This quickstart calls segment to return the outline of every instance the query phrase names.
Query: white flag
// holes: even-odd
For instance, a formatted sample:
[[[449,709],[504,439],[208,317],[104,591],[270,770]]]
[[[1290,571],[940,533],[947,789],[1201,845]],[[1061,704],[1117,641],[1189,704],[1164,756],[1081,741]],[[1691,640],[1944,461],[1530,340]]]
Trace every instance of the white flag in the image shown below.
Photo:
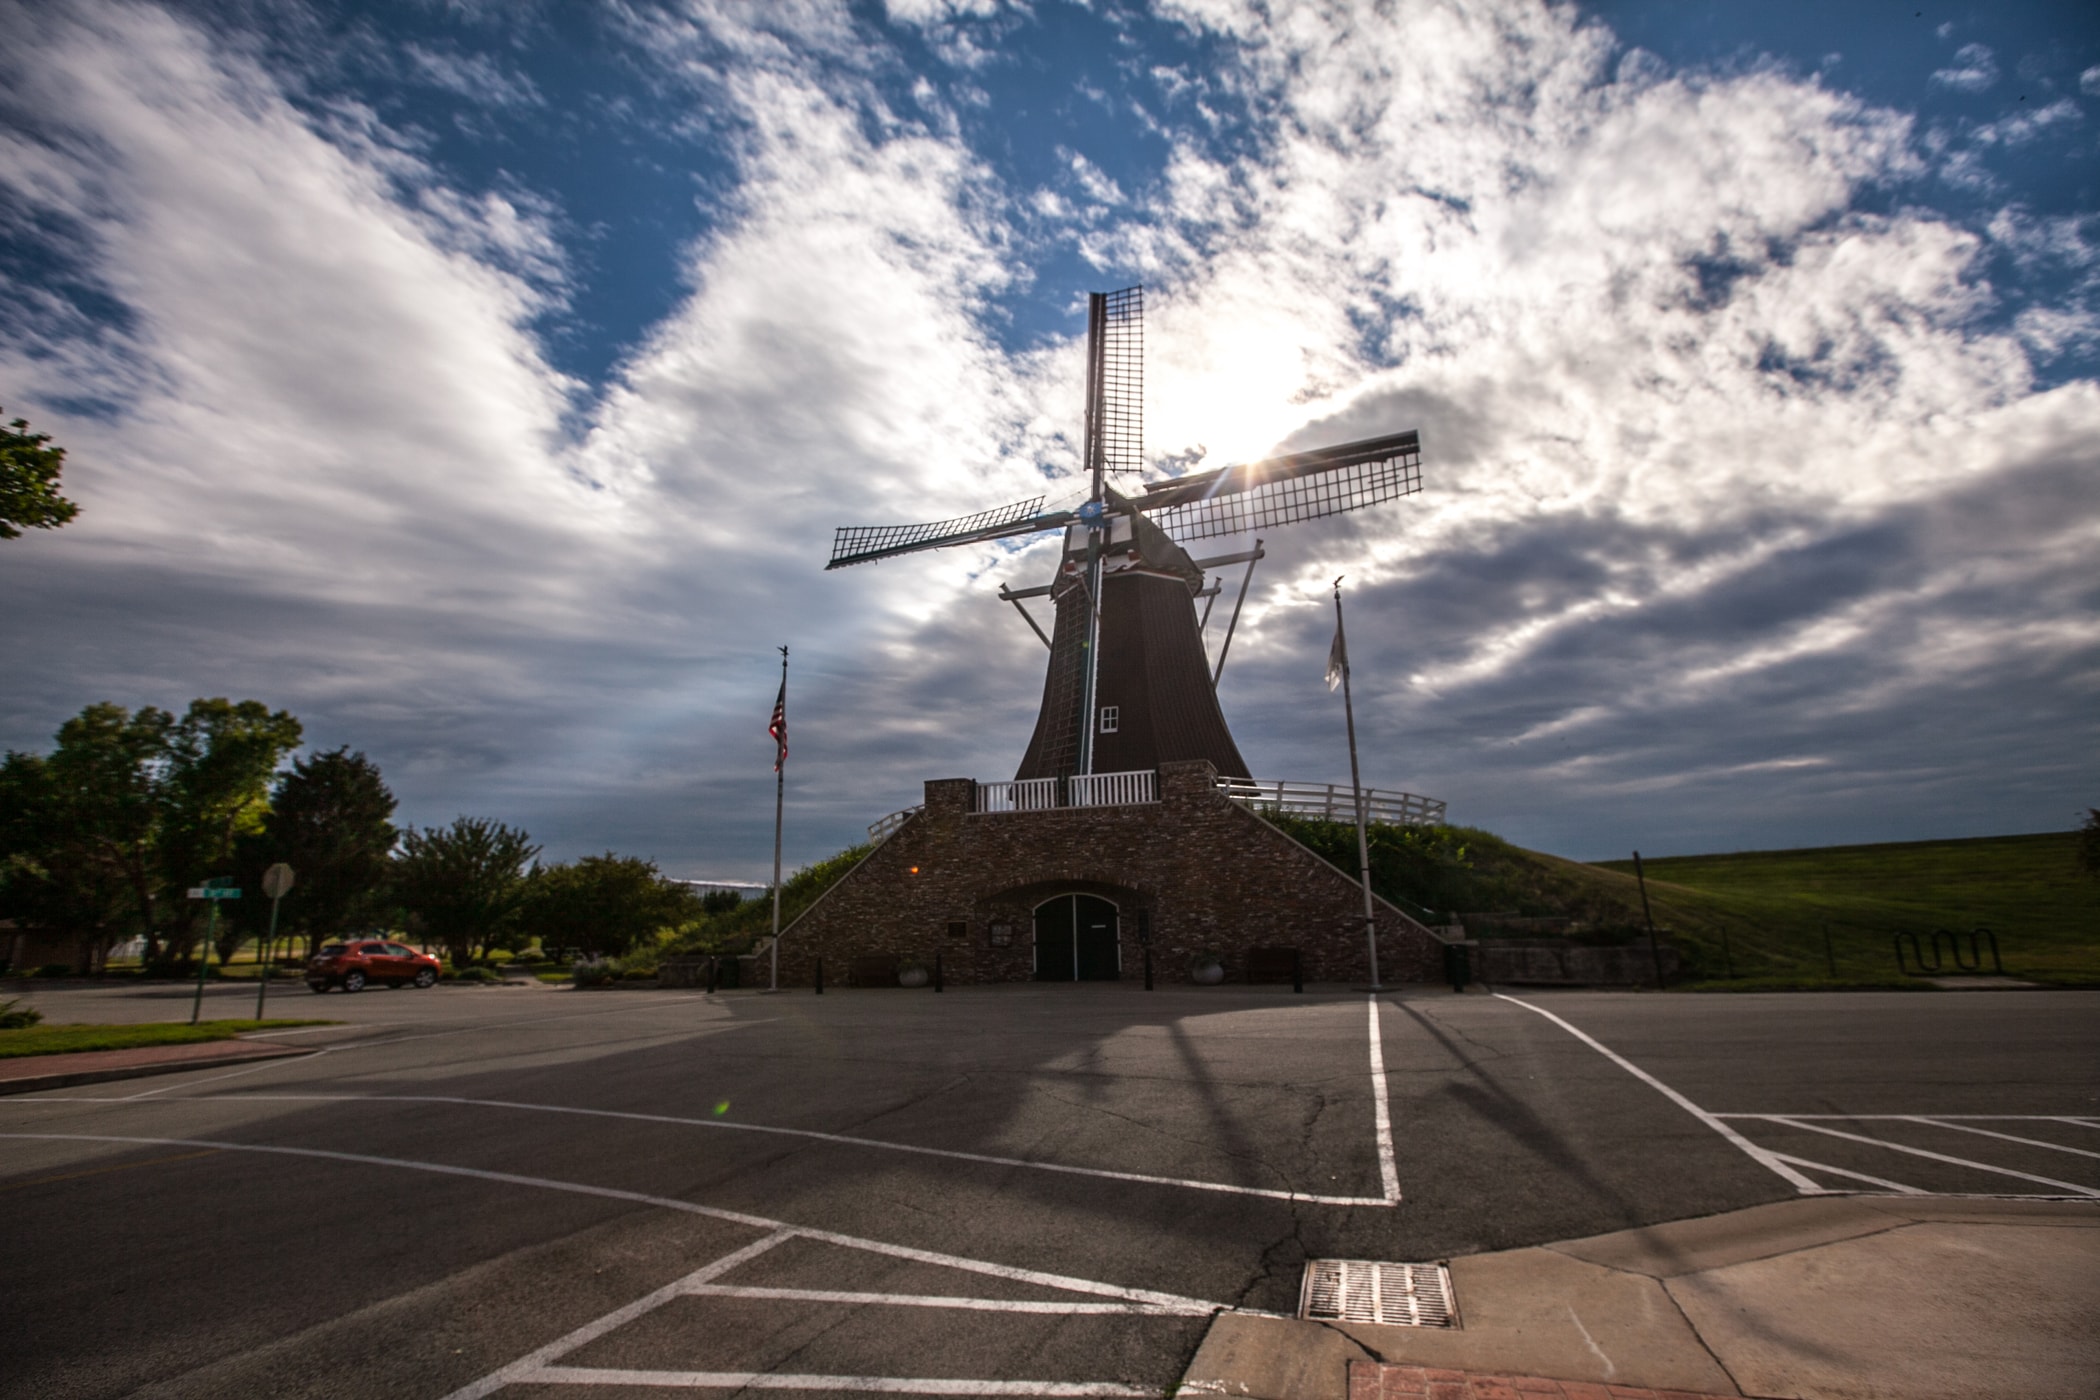
[[[1330,650],[1326,674],[1327,686],[1331,692],[1341,685],[1347,661],[1343,635],[1339,623]]]

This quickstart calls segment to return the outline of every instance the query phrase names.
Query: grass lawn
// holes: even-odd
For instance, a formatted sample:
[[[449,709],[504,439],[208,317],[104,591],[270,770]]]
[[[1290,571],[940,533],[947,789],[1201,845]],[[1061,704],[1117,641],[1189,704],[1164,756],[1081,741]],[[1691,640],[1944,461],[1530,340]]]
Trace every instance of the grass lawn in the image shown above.
[[[259,1030],[329,1024],[333,1022],[309,1019],[233,1020],[204,1021],[197,1024],[171,1023],[117,1025],[75,1024],[45,1025],[16,1029],[0,1029],[0,1058],[216,1041]]]
[[[2100,983],[2100,883],[2076,864],[2076,832],[1663,858],[1644,861],[1652,898],[1730,934],[1729,958],[1743,983],[1862,984],[1900,982],[1893,945],[1898,932],[1914,932],[1927,947],[1934,928],[1961,932],[1984,926],[1994,931],[2008,974],[2051,984]],[[1598,863],[1601,869],[1631,875],[1631,860]]]

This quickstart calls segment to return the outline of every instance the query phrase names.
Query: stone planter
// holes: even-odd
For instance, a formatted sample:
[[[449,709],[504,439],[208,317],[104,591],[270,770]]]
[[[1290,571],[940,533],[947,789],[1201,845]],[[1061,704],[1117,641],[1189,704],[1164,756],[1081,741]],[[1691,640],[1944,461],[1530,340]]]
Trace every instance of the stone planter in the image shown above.
[[[918,988],[926,986],[931,978],[926,968],[915,966],[903,968],[898,974],[898,985],[907,988]]]

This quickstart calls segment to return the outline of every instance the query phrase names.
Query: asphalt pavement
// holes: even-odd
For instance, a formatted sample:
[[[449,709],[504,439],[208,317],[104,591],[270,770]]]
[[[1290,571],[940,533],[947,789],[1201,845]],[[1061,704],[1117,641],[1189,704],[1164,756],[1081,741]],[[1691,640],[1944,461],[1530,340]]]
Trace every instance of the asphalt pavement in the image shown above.
[[[1161,1394],[1181,1378],[1220,1315],[1252,1325],[1295,1313],[1306,1259],[1440,1260],[1520,1251],[1858,1189],[1874,1193],[2099,1198],[2100,994],[2072,992],[1705,997],[1541,992],[1511,999],[1417,987],[1375,999],[1343,989],[1080,986],[783,994],[470,988],[273,997],[272,1011],[349,1021],[272,1037],[309,1055],[0,1099],[0,1185],[11,1266],[0,1311],[0,1396],[647,1395],[666,1385],[853,1393],[913,1380],[932,1393],[989,1394],[1031,1380],[1090,1394]],[[50,1020],[178,1020],[186,988],[36,990]]]

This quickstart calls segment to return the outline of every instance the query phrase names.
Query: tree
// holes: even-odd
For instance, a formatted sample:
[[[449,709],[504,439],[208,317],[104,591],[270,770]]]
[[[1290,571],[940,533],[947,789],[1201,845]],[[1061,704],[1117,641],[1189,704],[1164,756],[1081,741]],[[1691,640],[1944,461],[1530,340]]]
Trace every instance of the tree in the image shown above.
[[[157,848],[163,797],[161,781],[173,716],[148,706],[134,714],[113,703],[92,704],[60,727],[55,751],[47,756],[9,753],[0,768],[0,858],[6,861],[3,906],[7,916],[84,933],[92,944],[96,962],[124,928],[153,934],[159,907]]]
[[[0,432],[0,539],[18,539],[23,527],[46,529],[59,527],[77,516],[78,506],[58,493],[58,485],[66,449],[48,446],[49,434],[29,433],[27,420],[18,417]]]
[[[246,864],[289,863],[296,881],[281,910],[290,928],[305,931],[309,944],[370,923],[384,902],[397,832],[390,819],[397,803],[377,768],[364,754],[342,747],[297,761],[278,779],[261,833],[246,845],[256,853]]]
[[[543,948],[576,948],[592,956],[620,956],[667,928],[698,915],[701,903],[684,884],[664,878],[653,862],[606,853],[601,856],[586,856],[573,863],[539,868],[531,877],[519,925],[528,938],[537,938]]]
[[[185,909],[171,933],[178,953],[188,952],[195,917],[181,901],[181,891],[210,878],[232,873],[238,839],[261,831],[268,810],[271,779],[284,759],[300,745],[303,732],[300,722],[286,711],[271,711],[262,701],[194,700],[183,718],[167,732],[159,850],[171,905]],[[220,956],[223,962],[242,938],[240,924],[223,920]]]
[[[2088,809],[2079,834],[2078,857],[2080,865],[2090,874],[2100,877],[2100,808]]]
[[[525,868],[539,852],[527,833],[490,820],[461,816],[448,828],[405,830],[393,866],[393,892],[423,934],[443,943],[455,966],[472,960],[477,944],[484,953],[506,932],[516,916],[525,891]]]

